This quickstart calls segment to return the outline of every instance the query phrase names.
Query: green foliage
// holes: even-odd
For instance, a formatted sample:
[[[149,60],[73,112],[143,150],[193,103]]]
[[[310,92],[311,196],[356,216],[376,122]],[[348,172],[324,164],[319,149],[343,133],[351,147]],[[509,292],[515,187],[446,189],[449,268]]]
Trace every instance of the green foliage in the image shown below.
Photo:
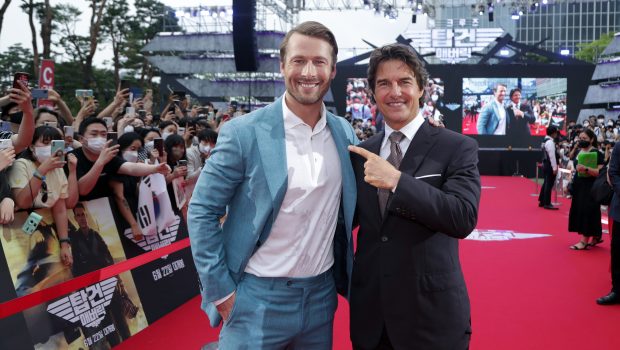
[[[597,40],[593,41],[589,43],[584,43],[578,44],[579,50],[575,53],[575,57],[578,59],[596,64],[599,57],[605,49],[611,42],[613,39],[615,33],[611,32],[610,33],[604,34]]]
[[[75,97],[75,89],[92,88],[101,106],[105,105],[113,99],[116,91],[115,73],[123,72],[123,78],[131,81],[133,86],[145,89],[152,88],[156,94],[158,89],[152,82],[157,73],[139,51],[162,30],[165,24],[166,30],[180,31],[177,20],[174,16],[172,10],[158,0],[106,0],[97,46],[105,45],[106,49],[114,46],[113,51],[118,51],[111,69],[92,67],[92,81],[85,87],[84,66],[89,64],[87,59],[90,52],[90,36],[80,35],[76,30],[82,12],[68,0],[51,5],[52,20],[51,24],[52,56],[55,62],[55,75],[56,89],[75,114],[79,108],[79,104]],[[34,73],[32,49],[28,41],[10,47],[0,54],[0,92],[10,86],[14,72],[19,71]],[[27,11],[29,6],[34,7],[36,22],[42,23],[46,15],[44,0],[22,1],[23,10]],[[101,5],[101,0],[97,0],[97,6]],[[26,21],[24,28],[29,27]]]
[[[34,76],[33,59],[32,51],[28,48],[24,48],[21,44],[15,44],[6,49],[6,51],[0,53],[0,90],[4,90],[8,88],[12,85],[13,75],[16,72],[27,72]]]

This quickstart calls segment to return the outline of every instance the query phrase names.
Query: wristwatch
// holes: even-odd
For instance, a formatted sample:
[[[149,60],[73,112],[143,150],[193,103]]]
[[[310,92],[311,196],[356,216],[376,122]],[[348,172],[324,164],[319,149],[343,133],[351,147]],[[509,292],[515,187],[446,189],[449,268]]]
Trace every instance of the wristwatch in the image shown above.
[[[61,244],[66,242],[66,243],[70,244],[71,242],[69,238],[61,238],[60,240],[59,238],[59,243]]]

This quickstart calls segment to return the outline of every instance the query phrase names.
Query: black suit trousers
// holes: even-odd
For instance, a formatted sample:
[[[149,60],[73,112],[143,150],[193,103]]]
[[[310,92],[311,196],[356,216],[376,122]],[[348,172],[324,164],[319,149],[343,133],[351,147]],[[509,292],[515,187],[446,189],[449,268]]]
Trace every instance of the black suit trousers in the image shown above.
[[[543,161],[543,171],[544,181],[539,196],[539,203],[542,205],[551,205],[551,195],[552,189],[554,185],[556,176],[553,174],[553,170],[551,165],[549,161]]]

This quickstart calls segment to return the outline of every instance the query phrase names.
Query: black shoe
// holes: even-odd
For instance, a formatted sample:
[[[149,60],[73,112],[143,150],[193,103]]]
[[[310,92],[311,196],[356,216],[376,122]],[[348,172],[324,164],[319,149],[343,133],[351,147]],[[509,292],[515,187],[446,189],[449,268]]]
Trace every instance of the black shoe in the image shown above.
[[[608,295],[601,297],[596,300],[597,304],[602,305],[607,305],[620,304],[620,294],[613,291],[611,291]]]
[[[553,210],[557,210],[560,209],[551,205],[544,205],[543,207],[544,209]]]
[[[543,203],[539,202],[538,207],[543,207],[544,206]]]

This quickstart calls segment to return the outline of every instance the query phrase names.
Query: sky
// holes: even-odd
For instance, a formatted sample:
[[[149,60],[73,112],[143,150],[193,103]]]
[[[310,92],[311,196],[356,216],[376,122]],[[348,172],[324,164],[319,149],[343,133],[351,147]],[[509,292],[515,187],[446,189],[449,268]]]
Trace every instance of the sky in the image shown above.
[[[375,16],[372,10],[342,11],[301,12],[299,21],[312,20],[317,20],[329,27],[334,33],[337,39],[340,50],[339,60],[345,59],[351,56],[365,52],[370,47],[361,40],[364,39],[376,45],[393,43],[398,35],[413,28],[421,30],[425,28],[425,22],[422,18],[418,19],[417,24],[410,23],[411,17],[411,12],[402,12],[397,21],[391,21],[380,16]],[[0,52],[16,43],[21,43],[25,47],[31,48],[31,36],[27,16],[19,7],[21,0],[12,0],[5,16],[0,39]],[[88,2],[83,0],[51,0],[51,4],[69,3],[81,9],[83,14],[77,28],[78,32],[86,35],[88,31],[89,13]],[[204,5],[211,6],[222,6],[232,4],[232,0],[159,0],[172,7]],[[98,51],[94,58],[94,64],[99,67],[111,66],[110,62],[112,57],[111,48],[106,45],[98,45]],[[356,52],[346,48],[359,48]],[[41,47],[40,38],[38,47]]]

